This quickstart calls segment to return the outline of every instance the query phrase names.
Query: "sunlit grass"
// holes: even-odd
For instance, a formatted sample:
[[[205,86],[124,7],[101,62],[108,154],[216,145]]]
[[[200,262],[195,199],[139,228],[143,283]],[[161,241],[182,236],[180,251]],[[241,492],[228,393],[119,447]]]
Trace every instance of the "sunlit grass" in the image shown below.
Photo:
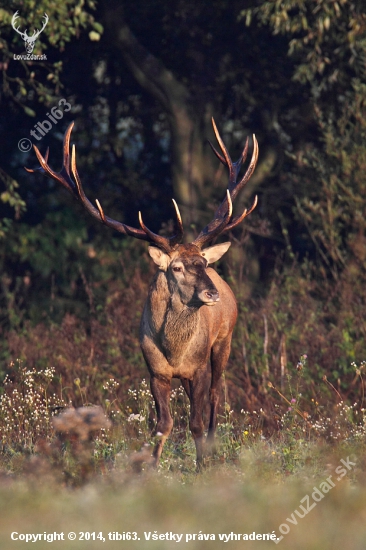
[[[51,380],[52,368],[34,373],[19,363],[17,374],[6,379],[0,405],[0,432],[2,445],[0,459],[0,548],[46,547],[48,535],[76,532],[77,541],[53,540],[52,548],[116,547],[121,544],[131,548],[168,547],[185,544],[192,548],[218,548],[227,545],[232,548],[261,548],[275,543],[271,540],[262,540],[263,535],[281,537],[280,548],[332,550],[336,548],[365,549],[366,489],[365,418],[363,406],[341,402],[327,409],[323,408],[312,398],[308,404],[302,396],[301,368],[296,378],[288,379],[288,387],[279,392],[272,384],[269,389],[280,396],[273,409],[276,426],[268,427],[268,410],[234,412],[225,401],[218,422],[216,454],[207,458],[203,473],[196,474],[195,447],[188,427],[189,403],[181,387],[172,390],[171,409],[174,420],[174,429],[164,448],[161,462],[157,471],[150,468],[149,459],[154,440],[151,434],[155,419],[152,398],[145,380],[122,401],[116,393],[117,383],[112,377],[104,383],[104,412],[113,421],[110,426],[99,408],[65,409]],[[11,532],[22,534],[39,534],[38,541],[11,540]],[[180,542],[166,538],[181,535]]]
[[[188,541],[191,548],[221,548],[224,543],[219,540],[219,534],[227,536],[272,533],[281,536],[280,525],[287,532],[280,544],[280,548],[325,549],[343,548],[364,549],[366,502],[366,487],[357,456],[355,458],[356,466],[341,480],[301,520],[296,513],[307,494],[314,505],[311,493],[327,478],[339,462],[339,456],[347,457],[351,449],[337,449],[334,455],[331,450],[313,449],[316,456],[314,463],[304,466],[299,476],[276,477],[278,465],[269,461],[272,455],[255,446],[237,465],[225,463],[208,468],[202,475],[177,473],[163,467],[158,472],[148,471],[133,476],[122,466],[118,466],[107,475],[98,475],[81,487],[72,490],[46,476],[29,474],[15,479],[2,479],[0,488],[1,538],[1,548],[24,548],[24,543],[9,542],[12,531],[27,533],[76,532],[102,533],[106,539],[109,532],[135,532],[141,540],[124,542],[129,548],[161,547],[169,547],[177,543],[146,541],[144,533],[168,534],[182,534],[184,543],[187,536],[196,535],[196,540]],[[259,548],[275,543],[268,541],[233,541],[227,543],[234,548]],[[86,548],[86,541],[68,542],[53,542],[53,547]],[[204,534],[214,536],[215,540],[206,541],[197,539]],[[44,548],[48,542],[37,542],[31,547]],[[107,540],[101,547],[118,544]],[[268,459],[267,470],[262,469]],[[327,459],[333,461],[326,466]]]

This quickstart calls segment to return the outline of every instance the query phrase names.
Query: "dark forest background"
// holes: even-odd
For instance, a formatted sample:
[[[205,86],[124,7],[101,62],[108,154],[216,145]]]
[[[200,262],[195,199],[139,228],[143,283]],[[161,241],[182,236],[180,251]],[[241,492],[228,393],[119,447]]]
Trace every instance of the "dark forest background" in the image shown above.
[[[239,200],[238,211],[258,196],[258,207],[231,236],[233,246],[218,268],[235,290],[240,310],[227,377],[232,407],[252,407],[270,402],[267,381],[283,387],[287,377],[300,368],[309,394],[320,401],[329,399],[327,379],[343,398],[357,398],[364,387],[358,383],[366,358],[366,206],[366,9],[360,0],[291,0],[260,2],[245,0],[131,2],[124,0],[51,3],[27,0],[1,3],[0,11],[0,267],[0,355],[3,375],[18,358],[30,368],[53,364],[63,381],[70,399],[77,403],[85,387],[91,402],[100,401],[98,390],[107,374],[122,380],[120,392],[146,374],[138,343],[138,325],[148,284],[154,271],[148,259],[145,244],[118,234],[94,221],[61,186],[39,174],[28,174],[23,167],[37,168],[35,151],[21,152],[26,137],[43,152],[50,147],[49,165],[57,171],[61,168],[63,134],[71,121],[76,121],[71,140],[76,144],[78,169],[89,199],[98,198],[108,216],[137,227],[139,209],[153,231],[170,231],[173,218],[172,197],[179,202],[188,238],[196,235],[207,222],[225,193],[227,176],[210,149],[207,139],[214,140],[210,119],[213,115],[233,158],[239,155],[247,136],[256,134],[260,150],[257,169]],[[15,61],[14,55],[24,54],[24,42],[11,26],[12,16],[19,10],[17,25],[22,32],[40,28],[45,11],[50,22],[36,41],[34,54],[46,54],[47,61]],[[30,134],[62,100],[71,106],[40,140]]]

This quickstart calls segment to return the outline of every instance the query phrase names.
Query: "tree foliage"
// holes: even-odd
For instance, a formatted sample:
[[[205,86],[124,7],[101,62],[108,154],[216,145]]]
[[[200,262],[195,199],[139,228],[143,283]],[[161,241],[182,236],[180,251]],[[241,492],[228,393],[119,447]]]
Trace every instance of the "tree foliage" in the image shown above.
[[[57,98],[62,87],[61,76],[63,61],[56,57],[61,52],[65,50],[65,45],[80,35],[83,30],[89,30],[89,39],[98,41],[103,30],[101,25],[94,18],[90,10],[96,9],[94,0],[81,1],[77,3],[67,0],[62,3],[50,3],[45,0],[37,2],[33,0],[26,0],[20,5],[15,2],[5,2],[0,10],[0,41],[1,61],[0,66],[2,74],[1,96],[2,100],[19,107],[28,115],[34,117],[36,113],[32,105],[35,101],[48,105]],[[12,20],[16,12],[18,15],[15,27],[31,36],[35,30],[40,29],[45,12],[49,19],[43,32],[35,44],[34,54],[39,55],[47,52],[47,62],[39,61],[23,61],[15,62],[14,54],[24,53],[24,44],[19,35],[12,27]]]
[[[62,136],[70,121],[76,120],[72,138],[77,146],[77,163],[88,197],[100,200],[107,215],[136,227],[139,209],[153,231],[169,231],[172,225],[171,197],[178,199],[189,238],[205,225],[225,191],[227,178],[206,142],[213,137],[209,119],[213,114],[232,155],[236,159],[248,135],[255,132],[259,142],[260,164],[240,199],[238,209],[251,203],[251,195],[259,194],[259,205],[246,224],[231,236],[235,244],[226,265],[226,276],[233,281],[251,281],[252,285],[239,284],[238,297],[265,300],[277,295],[271,306],[259,306],[254,328],[258,332],[263,316],[275,336],[268,365],[279,363],[278,349],[287,330],[298,352],[303,342],[314,348],[319,366],[323,361],[320,343],[301,337],[300,319],[290,313],[296,298],[294,279],[287,271],[296,272],[303,297],[310,292],[309,307],[319,312],[324,305],[319,335],[342,335],[341,347],[348,362],[355,348],[360,355],[363,347],[354,345],[366,331],[361,314],[366,298],[361,291],[365,270],[365,109],[366,11],[358,1],[292,0],[262,2],[217,0],[212,6],[204,0],[144,3],[110,1],[52,4],[27,0],[20,7],[9,1],[0,10],[2,87],[0,93],[0,133],[3,139],[0,154],[0,205],[1,325],[3,329],[26,327],[26,321],[62,321],[66,312],[89,321],[99,315],[110,298],[111,281],[120,276],[127,286],[132,265],[148,271],[143,247],[113,234],[87,217],[64,191],[42,176],[25,174],[23,166],[36,167],[35,154],[20,152],[17,145],[64,98],[72,107],[36,144],[43,153],[50,146],[50,166],[58,171],[61,162]],[[11,56],[23,47],[10,21],[18,8],[21,27],[37,28],[46,10],[50,20],[36,46],[38,52],[47,52],[47,62],[17,61]],[[251,320],[243,343],[233,345],[237,359],[247,344],[250,367],[259,376],[268,363],[257,360],[261,344],[250,331]],[[286,297],[286,314],[278,314],[281,288]],[[333,314],[342,303],[344,317]],[[280,278],[279,257],[285,273]],[[334,362],[342,363],[339,355],[334,354]]]
[[[63,86],[61,78],[63,62],[56,57],[73,38],[79,35],[82,29],[92,29],[89,34],[90,40],[98,40],[102,31],[101,25],[95,21],[89,10],[95,8],[95,2],[88,0],[86,10],[83,1],[78,4],[68,1],[61,4],[54,4],[44,1],[36,3],[32,0],[26,0],[20,4],[13,2],[5,2],[0,9],[0,68],[1,74],[0,97],[0,110],[3,122],[2,126],[3,132],[23,116],[35,118],[38,104],[48,107],[58,99]],[[18,191],[18,182],[4,168],[0,168],[0,179],[5,189],[0,195],[0,201],[12,208],[16,219],[25,211],[26,206]],[[39,55],[46,52],[48,56],[47,61],[33,61],[15,60],[15,54],[24,54],[24,44],[21,39],[19,33],[26,32],[31,37],[36,30],[41,28],[41,21],[46,11],[49,19],[40,39],[36,40],[34,54]],[[0,238],[5,236],[11,225],[10,212],[5,209],[6,214],[2,216],[0,223]],[[12,26],[12,19],[17,15],[14,25],[20,30],[18,34]]]
[[[296,200],[298,214],[302,220],[325,268],[337,279],[349,261],[360,261],[364,267],[365,210],[364,201],[365,192],[366,144],[365,108],[366,104],[366,13],[361,3],[342,0],[329,2],[321,0],[290,0],[282,2],[263,2],[260,6],[242,11],[248,25],[254,18],[262,25],[269,25],[274,34],[285,35],[288,41],[288,55],[295,60],[293,79],[309,90],[310,105],[317,134],[306,136],[302,149],[293,153],[295,177],[297,181],[304,180],[303,193],[297,193]]]

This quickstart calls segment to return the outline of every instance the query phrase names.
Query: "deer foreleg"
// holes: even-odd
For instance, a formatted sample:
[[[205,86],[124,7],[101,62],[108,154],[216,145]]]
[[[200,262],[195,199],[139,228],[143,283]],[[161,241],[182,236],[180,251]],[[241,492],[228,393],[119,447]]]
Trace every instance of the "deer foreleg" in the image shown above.
[[[169,401],[170,401],[171,384],[170,380],[168,380],[152,377],[150,383],[151,391],[154,398],[157,414],[157,423],[155,431],[155,435],[159,437],[159,439],[153,451],[154,465],[157,466],[161,455],[164,444],[172,429],[173,425],[173,420],[170,413]]]
[[[190,391],[190,420],[189,424],[191,432],[195,442],[196,449],[197,469],[200,470],[203,465],[203,433],[204,429],[203,418],[203,411],[205,396],[207,389],[207,370],[205,366],[204,368],[197,370],[193,378],[193,380],[189,381]]]
[[[227,364],[230,352],[231,339],[231,335],[227,338],[215,343],[212,349],[211,356],[211,363],[212,371],[211,384],[209,393],[210,407],[210,419],[207,440],[207,446],[213,453],[214,449],[214,443],[220,394],[221,380],[222,376]]]

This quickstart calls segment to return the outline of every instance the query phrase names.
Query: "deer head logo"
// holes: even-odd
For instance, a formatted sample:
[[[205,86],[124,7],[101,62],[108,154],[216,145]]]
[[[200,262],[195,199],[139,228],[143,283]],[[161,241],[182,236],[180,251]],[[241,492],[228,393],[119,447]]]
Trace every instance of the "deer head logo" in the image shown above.
[[[45,28],[47,24],[49,19],[46,13],[44,15],[44,22],[41,30],[33,30],[33,35],[29,37],[27,34],[27,28],[24,32],[20,32],[19,27],[14,26],[19,16],[17,11],[13,16],[12,21],[12,26],[15,31],[19,33],[22,38],[25,42],[26,51],[28,54],[32,54],[35,44],[35,42],[41,33]]]

